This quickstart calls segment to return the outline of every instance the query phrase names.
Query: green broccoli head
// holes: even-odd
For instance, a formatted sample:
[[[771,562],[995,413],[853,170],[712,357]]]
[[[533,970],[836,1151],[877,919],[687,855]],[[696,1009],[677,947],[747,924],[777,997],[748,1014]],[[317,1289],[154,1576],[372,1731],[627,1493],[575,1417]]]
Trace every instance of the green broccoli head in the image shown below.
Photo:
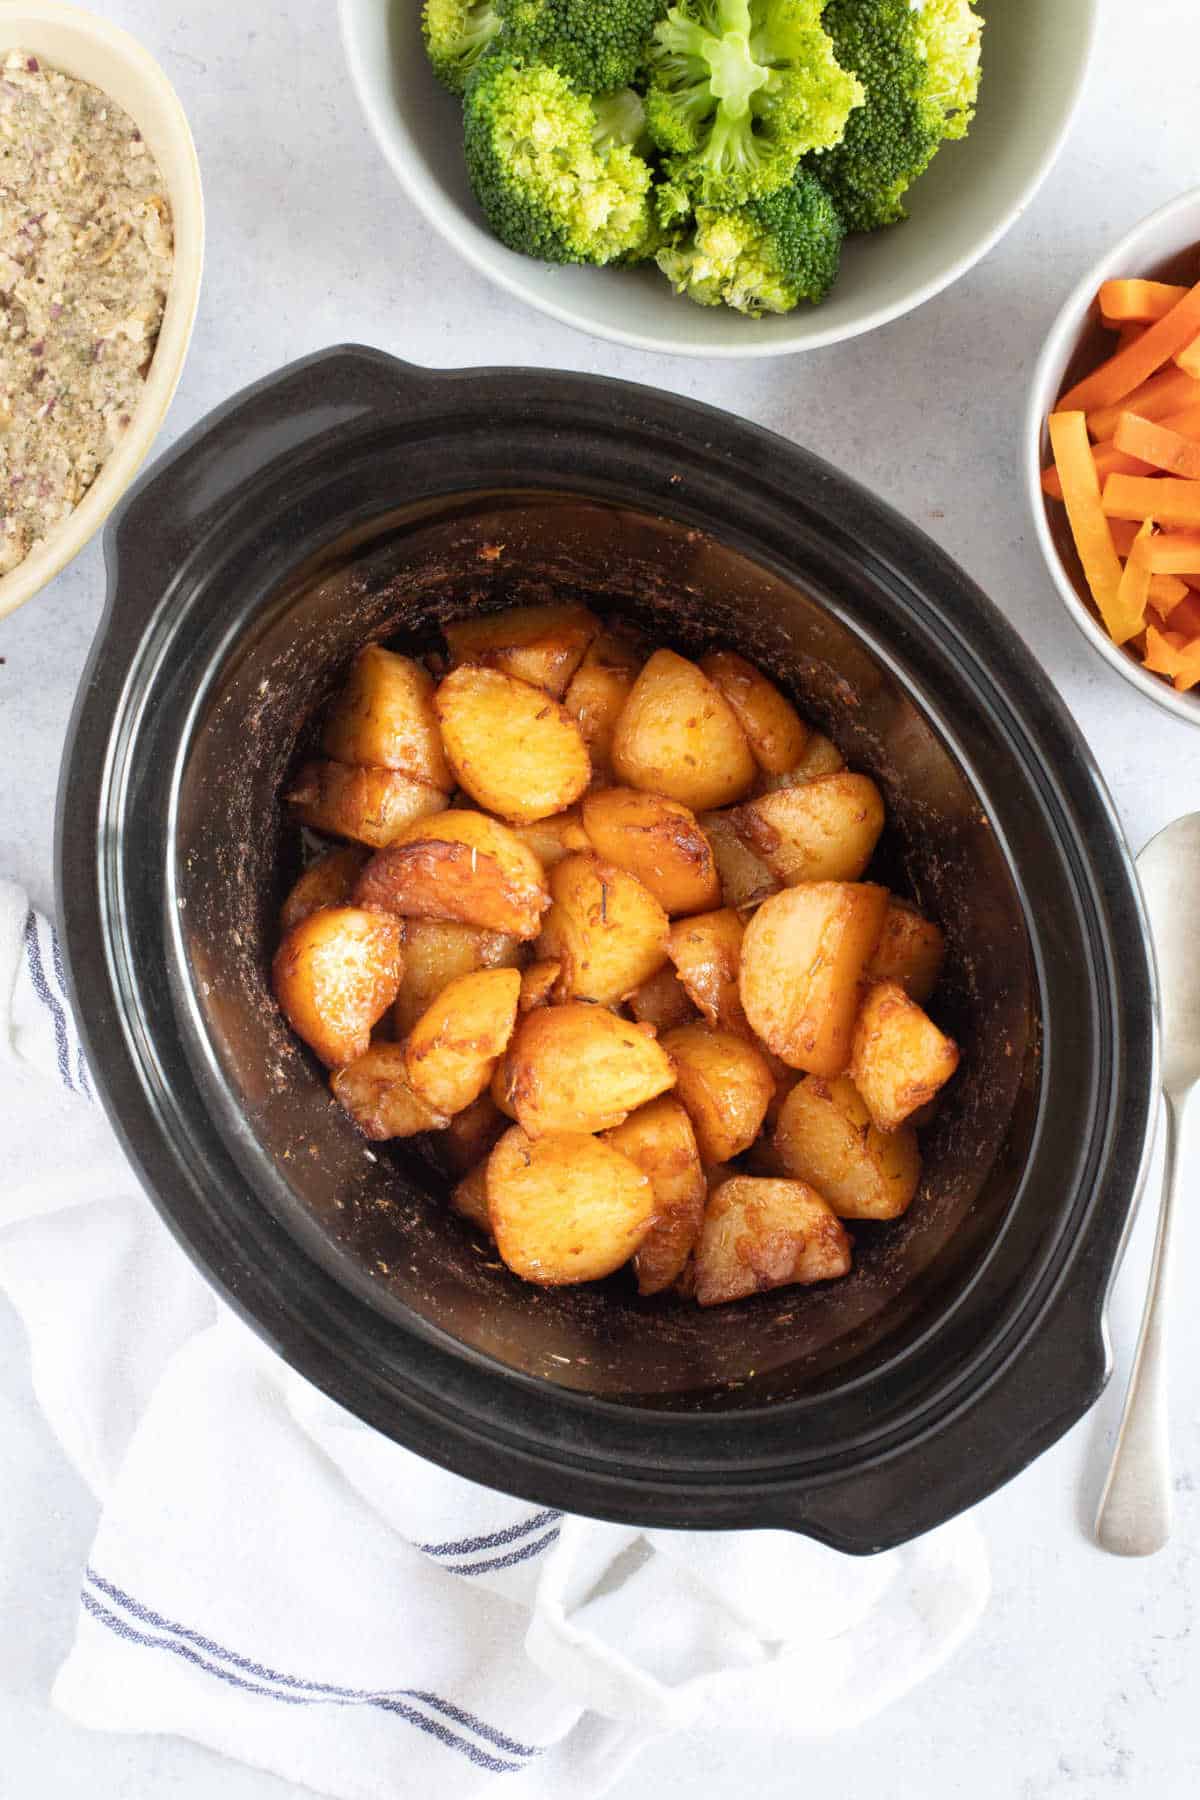
[[[666,154],[668,176],[705,204],[729,207],[779,190],[788,183],[803,153],[837,144],[863,91],[855,78],[839,65],[821,22],[822,0],[680,0],[654,30],[648,57],[647,123],[654,142]]]
[[[964,0],[927,0],[918,8],[909,0],[830,0],[823,18],[840,62],[858,75],[866,91],[866,103],[850,116],[842,143],[812,158],[809,165],[832,192],[849,230],[873,230],[906,217],[902,196],[926,169],[945,137],[965,135],[973,105],[979,66],[979,19]]]
[[[800,170],[786,189],[732,210],[699,206],[692,235],[683,245],[659,250],[656,263],[678,291],[703,305],[725,304],[751,316],[789,312],[802,301],[821,302],[836,279],[844,228],[829,194],[812,174]]]
[[[545,62],[559,69],[583,93],[596,94],[628,85],[640,69],[650,32],[664,9],[664,0],[538,0],[495,0],[513,50],[535,61]]]
[[[649,165],[626,144],[609,142],[589,100],[575,91],[561,72],[494,47],[480,62],[466,92],[464,108],[465,156],[471,185],[493,231],[511,249],[549,262],[603,264],[636,254],[651,231]]]
[[[422,32],[427,56],[438,79],[454,93],[461,95],[478,60],[501,29],[502,22],[493,0],[425,0],[421,17]]]

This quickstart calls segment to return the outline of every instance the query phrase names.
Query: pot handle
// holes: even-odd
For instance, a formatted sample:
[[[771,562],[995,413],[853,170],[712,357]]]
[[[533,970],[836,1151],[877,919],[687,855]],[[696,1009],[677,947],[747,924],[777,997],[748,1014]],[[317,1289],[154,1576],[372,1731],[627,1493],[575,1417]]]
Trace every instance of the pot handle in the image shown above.
[[[361,419],[377,424],[400,412],[407,419],[419,414],[450,375],[426,370],[369,347],[349,343],[312,354],[239,391],[199,421],[143,474],[111,516],[104,540],[111,606],[120,566],[123,613],[136,595],[149,617],[179,569],[224,514],[237,493],[278,465],[300,462],[331,433]]]

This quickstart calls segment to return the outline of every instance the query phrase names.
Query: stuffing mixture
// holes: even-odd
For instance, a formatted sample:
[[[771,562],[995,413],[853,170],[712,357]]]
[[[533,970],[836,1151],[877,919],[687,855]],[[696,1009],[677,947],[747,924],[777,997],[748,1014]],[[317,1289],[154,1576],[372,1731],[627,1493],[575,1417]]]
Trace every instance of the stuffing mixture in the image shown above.
[[[100,90],[43,65],[36,56],[13,50],[0,66],[0,575],[13,569],[74,510],[132,420],[154,352],[172,271],[172,222],[160,172],[132,120]]]

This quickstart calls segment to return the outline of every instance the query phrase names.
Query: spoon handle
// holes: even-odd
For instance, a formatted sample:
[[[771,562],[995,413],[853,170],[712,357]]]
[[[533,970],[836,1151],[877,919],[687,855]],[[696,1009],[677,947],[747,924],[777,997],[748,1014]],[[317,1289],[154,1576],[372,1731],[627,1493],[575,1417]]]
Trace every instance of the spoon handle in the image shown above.
[[[1184,1161],[1179,1152],[1188,1091],[1179,1099],[1166,1095],[1164,1191],[1159,1216],[1148,1289],[1122,1419],[1096,1521],[1096,1536],[1101,1546],[1112,1553],[1129,1556],[1149,1555],[1164,1547],[1170,1536],[1172,1483],[1168,1427],[1166,1337],[1166,1311],[1172,1219]]]

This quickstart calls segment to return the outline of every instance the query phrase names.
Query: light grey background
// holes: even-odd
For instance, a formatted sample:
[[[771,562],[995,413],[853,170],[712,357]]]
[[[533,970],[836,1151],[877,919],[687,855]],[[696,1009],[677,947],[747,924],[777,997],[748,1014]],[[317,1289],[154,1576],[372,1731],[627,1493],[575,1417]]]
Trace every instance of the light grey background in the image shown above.
[[[596,343],[532,314],[488,287],[443,246],[397,192],[361,122],[345,78],[329,0],[112,0],[97,9],[133,30],[161,60],[190,113],[205,176],[209,224],[208,270],[195,339],[164,442],[231,392],[288,359],[338,340],[357,339],[434,366],[518,362],[616,374],[721,404],[816,450],[878,491],[930,532],[995,598],[1049,669],[1093,745],[1135,849],[1174,814],[1200,806],[1200,733],[1157,712],[1106,670],[1069,624],[1042,570],[1026,519],[1016,457],[1025,386],[1045,328],[1082,269],[1144,213],[1200,180],[1200,13],[1194,0],[1108,1],[1091,87],[1068,147],[1042,194],[1000,247],[950,292],[876,335],[810,357],[741,365],[668,360]],[[1200,1636],[1191,1630],[1200,1594],[1200,1311],[1195,1304],[1200,1222],[1184,1214],[1174,1344],[1177,1529],[1171,1548],[1149,1563],[1120,1563],[1095,1551],[1085,1531],[1119,1399],[1119,1379],[1094,1415],[979,1513],[991,1544],[996,1591],[984,1622],[954,1664],[902,1705],[850,1737],[807,1748],[716,1732],[652,1749],[614,1791],[618,1800],[881,1796],[949,1800],[1108,1800],[1118,1794],[1180,1800],[1200,1790]],[[14,1318],[0,1300],[0,1800],[112,1800],[170,1793],[177,1800],[280,1800],[299,1791],[177,1740],[92,1736],[57,1719],[46,1702],[54,1671],[69,1645],[94,1508],[42,1423],[32,1397],[26,1348]],[[0,633],[0,868],[50,908],[52,823],[60,743],[103,597],[101,552],[96,544]],[[1113,1311],[1119,1378],[1134,1329],[1148,1235],[1144,1217]]]

